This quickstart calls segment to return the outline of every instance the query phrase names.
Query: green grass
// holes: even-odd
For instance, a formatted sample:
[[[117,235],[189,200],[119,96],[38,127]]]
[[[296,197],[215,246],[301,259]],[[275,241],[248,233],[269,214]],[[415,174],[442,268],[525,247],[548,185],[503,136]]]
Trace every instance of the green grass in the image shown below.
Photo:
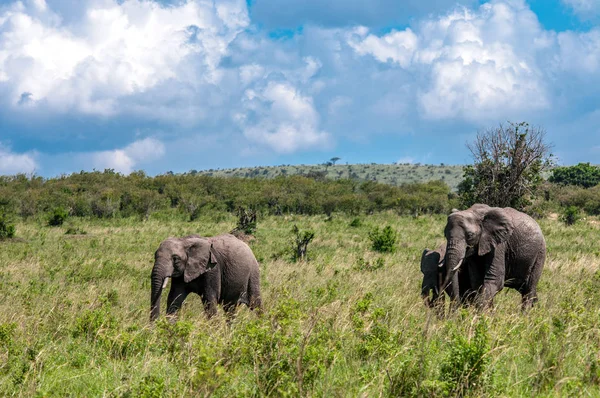
[[[336,165],[327,167],[323,165],[289,165],[224,169],[198,171],[199,174],[221,177],[255,177],[272,178],[283,175],[308,174],[312,172],[326,172],[327,178],[334,179],[349,178],[361,181],[376,181],[387,184],[399,186],[405,183],[418,183],[436,180],[442,180],[455,191],[463,176],[463,166],[451,165],[390,164],[371,164]]]
[[[548,241],[548,260],[539,286],[540,304],[525,316],[520,313],[520,295],[511,289],[497,295],[494,313],[478,314],[473,310],[460,310],[448,320],[437,320],[420,301],[421,276],[418,264],[423,247],[437,247],[443,240],[444,217],[399,217],[391,213],[360,216],[360,223],[350,224],[355,217],[335,215],[327,222],[325,217],[288,216],[261,218],[251,245],[261,265],[264,314],[261,318],[243,307],[230,329],[222,315],[206,321],[198,296],[189,296],[176,323],[168,323],[163,316],[154,326],[149,324],[150,273],[155,249],[163,238],[194,233],[212,235],[233,229],[236,219],[233,215],[202,216],[192,223],[165,216],[152,215],[146,223],[135,219],[93,220],[69,219],[69,226],[47,227],[44,220],[16,223],[17,238],[0,242],[0,396],[100,396],[115,397],[204,396],[227,397],[265,396],[456,396],[600,396],[600,253],[598,220],[589,218],[569,228],[554,220],[539,221]],[[291,261],[291,226],[314,230],[316,239],[308,245],[309,262]],[[389,224],[398,234],[398,249],[393,253],[372,252],[369,231]],[[64,235],[68,227],[87,232],[83,235]]]

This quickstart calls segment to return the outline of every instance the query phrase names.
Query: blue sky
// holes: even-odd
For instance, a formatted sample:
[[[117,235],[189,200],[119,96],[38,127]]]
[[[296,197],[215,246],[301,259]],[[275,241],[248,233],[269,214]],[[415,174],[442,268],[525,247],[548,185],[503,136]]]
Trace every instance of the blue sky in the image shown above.
[[[214,168],[322,162],[336,156],[349,163],[394,162],[465,164],[471,160],[465,145],[478,131],[509,121],[525,121],[544,128],[561,164],[600,160],[600,0],[402,0],[285,0],[224,0],[151,1],[133,0],[0,0],[0,174],[28,173],[49,176],[86,170],[111,168],[124,173],[142,169],[152,174]]]

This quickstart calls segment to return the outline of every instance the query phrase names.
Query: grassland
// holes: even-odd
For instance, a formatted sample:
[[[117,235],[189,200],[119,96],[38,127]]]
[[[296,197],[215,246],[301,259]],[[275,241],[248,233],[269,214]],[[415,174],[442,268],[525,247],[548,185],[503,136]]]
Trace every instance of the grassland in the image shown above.
[[[229,214],[202,215],[196,222],[186,222],[174,215],[154,215],[144,222],[133,219],[94,220],[72,219],[63,227],[52,228],[36,221],[17,223],[17,239],[0,242],[0,396],[170,397],[193,396],[237,397],[256,396],[321,396],[326,397],[429,396],[600,396],[600,253],[598,220],[590,219],[568,228],[551,218],[539,221],[548,241],[548,260],[539,286],[540,304],[525,316],[519,312],[519,295],[513,290],[499,293],[493,313],[479,314],[473,309],[460,310],[447,320],[438,320],[421,304],[419,260],[422,249],[442,243],[443,216],[405,217],[384,213],[362,217],[350,227],[354,217],[335,215],[327,222],[324,216],[273,216],[260,219],[252,247],[261,264],[264,313],[261,318],[243,307],[229,329],[222,315],[210,320],[204,318],[199,297],[188,297],[176,324],[162,318],[155,326],[148,323],[151,268],[154,250],[163,238],[194,233],[212,235],[233,229],[236,219]],[[391,225],[398,233],[398,251],[386,255],[373,252],[367,235],[374,226]],[[308,247],[309,262],[291,262],[288,250],[293,225],[316,231],[316,238]],[[85,235],[64,235],[69,226],[84,231]]]
[[[215,169],[199,171],[198,174],[222,177],[255,177],[272,178],[283,175],[307,175],[311,173],[324,172],[327,178],[334,179],[348,178],[360,181],[374,181],[397,186],[406,183],[420,183],[435,180],[443,180],[455,191],[463,176],[463,166],[451,165],[392,164],[360,164],[344,165],[340,164],[331,166],[317,165],[287,165],[228,169]]]

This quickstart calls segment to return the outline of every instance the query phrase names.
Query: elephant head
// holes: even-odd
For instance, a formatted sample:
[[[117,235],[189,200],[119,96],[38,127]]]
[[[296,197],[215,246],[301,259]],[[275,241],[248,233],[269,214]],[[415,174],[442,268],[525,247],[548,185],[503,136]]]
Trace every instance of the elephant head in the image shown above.
[[[440,294],[443,280],[445,273],[444,259],[445,257],[446,245],[444,244],[436,250],[425,249],[422,254],[421,261],[421,271],[423,275],[422,290],[422,297],[426,305],[433,308],[440,300],[443,300],[443,294]]]
[[[449,215],[444,233],[447,241],[447,247],[445,260],[446,270],[446,276],[442,287],[444,291],[452,281],[452,297],[458,297],[457,273],[466,258],[473,256],[483,256],[489,253],[498,245],[506,241],[511,235],[514,229],[513,222],[504,209],[492,207],[481,204],[477,204],[464,211],[454,211]]]
[[[182,238],[169,238],[163,241],[155,253],[155,261],[151,276],[151,314],[150,319],[154,320],[159,316],[160,310],[160,301],[162,290],[166,285],[168,278],[174,278],[183,277],[185,283],[190,282],[217,265],[217,259],[214,253],[211,240],[194,235]]]

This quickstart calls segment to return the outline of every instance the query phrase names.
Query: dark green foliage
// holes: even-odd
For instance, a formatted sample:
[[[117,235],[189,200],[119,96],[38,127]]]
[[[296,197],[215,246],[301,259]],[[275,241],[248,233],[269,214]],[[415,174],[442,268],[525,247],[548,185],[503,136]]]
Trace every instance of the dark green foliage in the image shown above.
[[[350,222],[349,226],[354,228],[359,227],[362,225],[360,218],[355,218]]]
[[[562,215],[561,216],[561,220],[567,225],[574,225],[581,217],[579,208],[578,208],[574,206],[570,206],[566,208],[565,208]]]
[[[369,234],[369,238],[372,243],[372,249],[379,252],[385,252],[392,253],[396,251],[397,247],[397,232],[390,226],[386,226],[381,231],[379,227],[374,228]]]
[[[491,359],[489,353],[490,349],[488,339],[487,324],[484,318],[480,318],[475,327],[473,335],[468,337],[458,333],[454,336],[453,340],[449,345],[450,349],[445,360],[442,364],[441,369],[441,380],[448,384],[449,389],[453,392],[453,396],[463,396],[470,395],[475,391],[482,391],[485,385],[485,372]]]
[[[5,214],[0,214],[0,240],[14,237],[15,233],[15,226],[11,223],[10,222]]]
[[[67,218],[68,216],[68,211],[61,207],[58,207],[53,210],[48,219],[48,225],[51,226],[62,226],[64,222]]]
[[[589,188],[600,184],[600,167],[592,165],[589,163],[580,163],[574,166],[557,167],[552,170],[552,174],[549,178],[549,181],[555,183],[563,185],[574,185]]]
[[[524,122],[515,124],[511,122],[507,128],[502,126],[479,133],[475,141],[468,145],[475,163],[464,168],[464,178],[458,188],[462,206],[468,207],[476,203],[484,203],[491,206],[504,207],[511,207],[521,210],[530,203],[535,194],[537,188],[543,180],[542,173],[552,167],[552,157],[549,151],[549,146],[544,142],[545,131],[539,128],[534,128]]]
[[[291,231],[293,235],[292,240],[292,257],[294,261],[302,260],[307,259],[307,247],[310,242],[314,239],[315,233],[314,231],[310,230],[301,231],[295,224]]]

